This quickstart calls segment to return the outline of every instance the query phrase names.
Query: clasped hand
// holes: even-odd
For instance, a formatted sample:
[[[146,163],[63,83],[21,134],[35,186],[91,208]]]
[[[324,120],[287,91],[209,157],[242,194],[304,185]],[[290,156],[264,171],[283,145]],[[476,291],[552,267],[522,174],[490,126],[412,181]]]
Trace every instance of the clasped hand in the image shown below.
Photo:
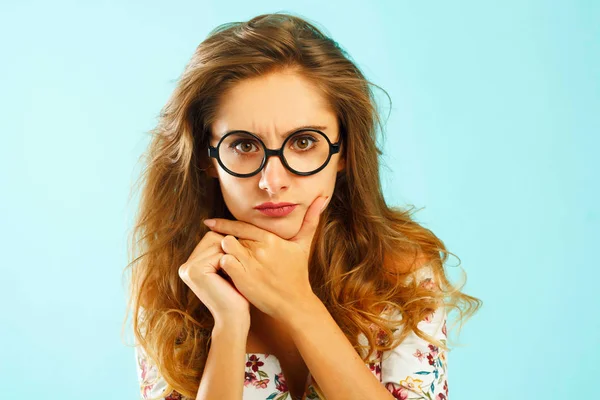
[[[298,306],[311,299],[314,294],[309,281],[308,264],[312,240],[316,231],[322,211],[328,203],[328,197],[317,197],[308,209],[299,232],[292,238],[288,240],[249,223],[218,218],[203,221],[211,230],[226,235],[220,243],[225,255],[221,256],[220,266],[230,277],[238,291],[252,304],[266,314],[282,321]]]

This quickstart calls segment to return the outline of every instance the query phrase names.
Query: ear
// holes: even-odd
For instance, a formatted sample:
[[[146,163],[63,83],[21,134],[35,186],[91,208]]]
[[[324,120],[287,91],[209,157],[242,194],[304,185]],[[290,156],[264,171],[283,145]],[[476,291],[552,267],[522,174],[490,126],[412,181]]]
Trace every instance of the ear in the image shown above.
[[[209,167],[206,170],[207,175],[213,178],[218,178],[218,175],[216,169],[215,169],[213,164],[211,163]]]
[[[339,172],[345,169],[345,160],[344,158],[340,158],[338,162],[337,171],[338,172]]]

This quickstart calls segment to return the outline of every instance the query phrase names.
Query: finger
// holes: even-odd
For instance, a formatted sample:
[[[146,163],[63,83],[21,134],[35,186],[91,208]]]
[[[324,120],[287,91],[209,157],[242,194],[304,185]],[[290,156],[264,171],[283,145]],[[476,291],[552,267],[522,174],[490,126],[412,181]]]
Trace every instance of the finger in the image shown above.
[[[207,248],[210,248],[216,245],[220,249],[220,243],[224,236],[216,232],[208,231],[196,246],[193,250],[189,257],[194,258],[201,256]]]
[[[222,248],[221,242],[220,241],[213,244],[212,244],[203,251],[199,257],[203,258],[217,254],[219,254],[223,255],[224,252]]]
[[[301,227],[298,233],[291,240],[305,244],[309,248],[319,223],[321,212],[325,208],[329,201],[330,196],[321,196],[316,199],[313,202],[306,213]]]
[[[235,237],[231,235],[227,235],[222,239],[221,244],[221,249],[227,254],[231,254],[244,265],[248,265],[248,260],[250,256],[249,250],[238,241]]]
[[[221,257],[220,266],[231,278],[233,282],[240,282],[246,270],[244,266],[234,255],[230,254],[226,254]]]
[[[222,253],[216,254],[217,253],[203,257],[203,260],[201,264],[190,262],[182,264],[178,270],[178,275],[188,286],[200,283],[197,279],[206,273],[212,273],[217,272],[220,267],[219,262],[223,255]]]
[[[267,236],[273,234],[254,225],[241,221],[236,221],[219,218],[214,218],[214,226],[209,226],[205,220],[205,224],[212,230],[226,235],[232,235],[238,238],[263,242],[267,241]]]

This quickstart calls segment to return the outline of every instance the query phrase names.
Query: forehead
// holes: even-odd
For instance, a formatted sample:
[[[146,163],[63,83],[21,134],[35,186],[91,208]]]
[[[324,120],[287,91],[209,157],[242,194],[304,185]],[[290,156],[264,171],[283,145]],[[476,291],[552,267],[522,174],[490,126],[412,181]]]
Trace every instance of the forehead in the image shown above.
[[[249,131],[264,139],[271,137],[284,136],[301,127],[310,126],[319,126],[327,129],[320,129],[326,134],[337,131],[337,120],[335,115],[319,90],[312,85],[308,80],[294,73],[278,72],[255,78],[247,79],[238,83],[223,95],[218,106],[216,117],[211,130],[212,137],[220,137],[232,130],[244,130]]]

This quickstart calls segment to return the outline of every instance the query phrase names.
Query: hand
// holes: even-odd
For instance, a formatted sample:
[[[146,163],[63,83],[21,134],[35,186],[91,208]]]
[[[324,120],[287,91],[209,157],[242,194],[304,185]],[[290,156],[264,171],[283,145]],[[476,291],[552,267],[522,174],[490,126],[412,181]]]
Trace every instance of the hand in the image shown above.
[[[295,307],[314,296],[309,280],[308,265],[312,241],[319,221],[321,211],[327,203],[328,197],[318,197],[308,209],[301,227],[296,236],[287,240],[249,223],[218,218],[211,220],[216,223],[211,227],[207,219],[205,223],[211,230],[226,234],[221,243],[222,249],[226,253],[221,260],[221,266],[232,279],[239,292],[262,312],[279,320],[284,320]]]
[[[219,275],[220,261],[225,254],[220,247],[224,236],[212,231],[208,231],[195,248],[185,263],[181,265],[178,272],[180,277],[210,311],[215,321],[215,326],[234,323],[238,325],[242,323],[250,324],[250,314],[249,303],[229,281]]]

